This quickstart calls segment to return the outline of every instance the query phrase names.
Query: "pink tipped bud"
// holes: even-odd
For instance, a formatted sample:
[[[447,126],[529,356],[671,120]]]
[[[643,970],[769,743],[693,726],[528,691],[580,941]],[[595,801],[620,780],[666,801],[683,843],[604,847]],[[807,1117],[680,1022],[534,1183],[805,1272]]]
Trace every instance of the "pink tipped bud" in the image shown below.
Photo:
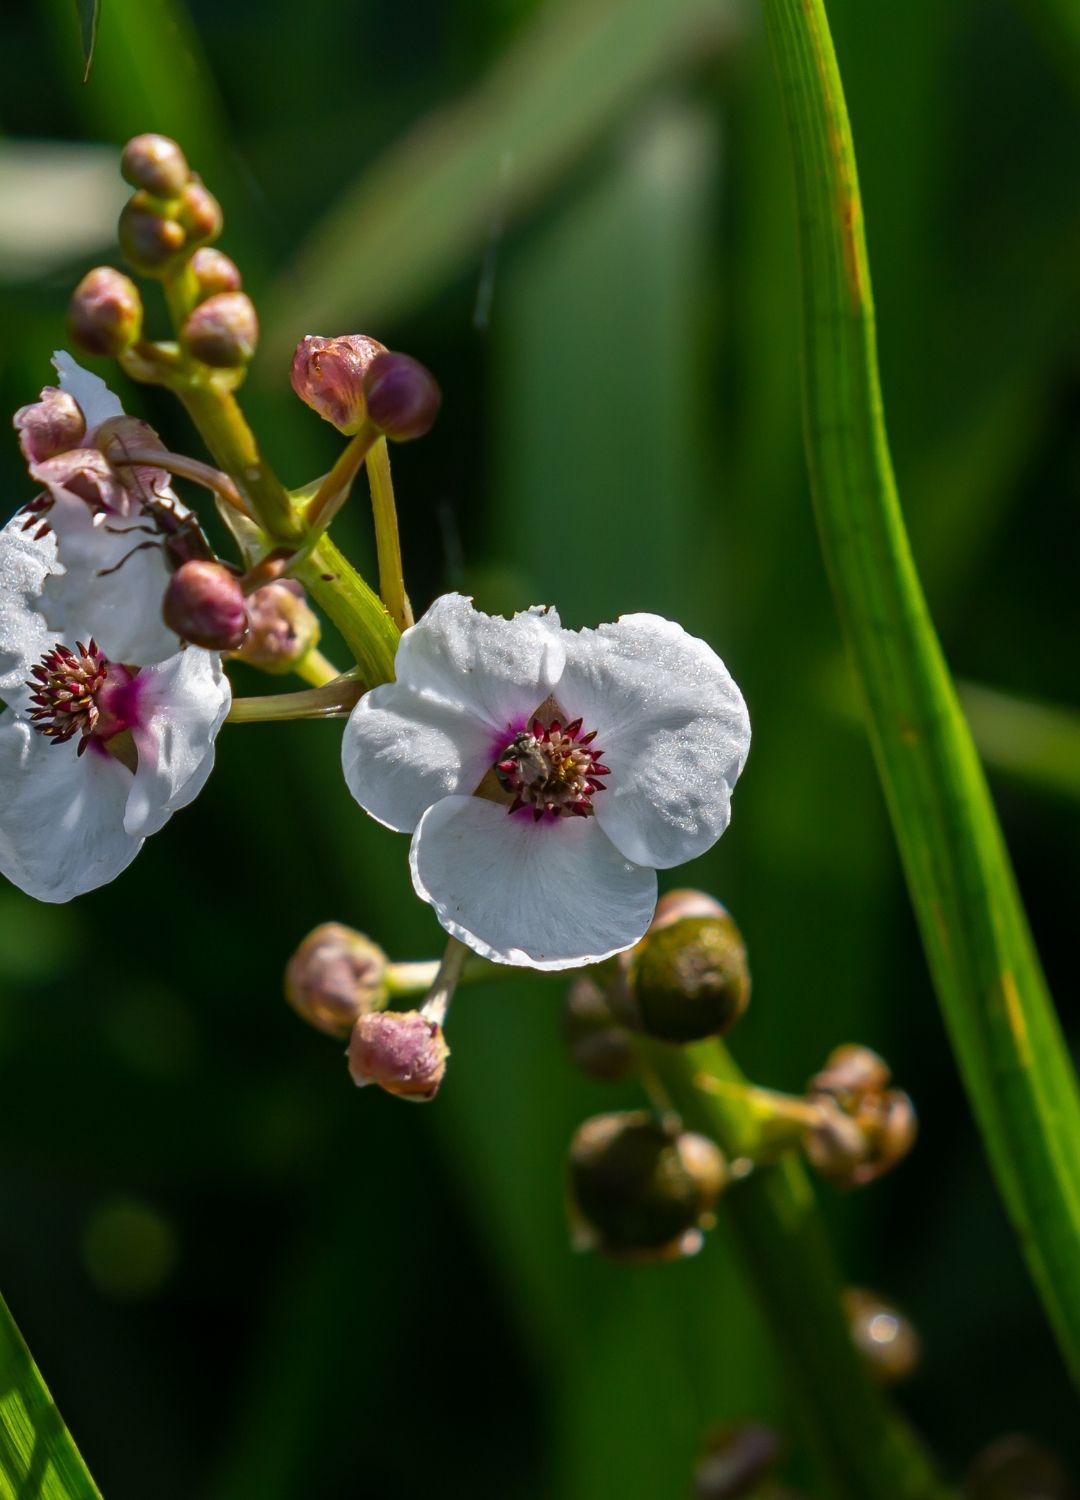
[[[214,195],[197,179],[192,179],[185,187],[181,196],[178,218],[191,244],[203,243],[217,238],[221,233],[224,221],[221,207]]]
[[[166,625],[184,640],[192,644],[215,650],[235,650],[243,641],[247,627],[246,603],[239,580],[221,563],[194,559],[185,563],[171,576],[163,603],[163,615]]]
[[[656,932],[685,918],[696,917],[724,917],[727,912],[720,902],[706,893],[695,889],[680,888],[662,895],[659,899],[649,931]]]
[[[278,674],[290,671],[317,645],[320,635],[319,619],[307,603],[301,585],[288,580],[266,584],[247,597],[249,633],[237,654],[239,659],[267,673]]]
[[[68,309],[68,327],[74,341],[88,353],[110,357],[117,357],[127,351],[142,336],[143,308],[139,290],[127,276],[111,267],[98,267],[87,273],[75,289]]]
[[[352,1030],[347,1055],[350,1074],[357,1087],[376,1084],[395,1096],[419,1102],[433,1100],[443,1080],[449,1050],[440,1024],[415,1010],[407,1012],[385,1011],[360,1016]]]
[[[149,277],[159,277],[167,272],[186,243],[185,231],[180,224],[160,213],[153,198],[142,190],[133,195],[121,212],[118,227],[119,245],[124,258],[137,273]]]
[[[311,408],[345,435],[355,434],[363,424],[367,415],[364,393],[364,376],[373,359],[386,352],[384,345],[366,335],[351,335],[329,338],[309,334],[300,341],[294,354],[290,377],[294,391]]]
[[[128,142],[123,151],[120,170],[123,177],[131,185],[161,199],[174,199],[180,195],[188,181],[190,172],[184,153],[176,142],[163,135],[148,133],[136,136]]]
[[[45,387],[38,402],[20,408],[14,415],[13,424],[18,433],[20,446],[27,463],[32,464],[42,462],[79,446],[86,434],[86,424],[81,409],[69,393],[54,387]]]
[[[316,1028],[331,1035],[346,1036],[361,1015],[381,1010],[387,999],[385,984],[387,961],[385,953],[367,937],[340,923],[323,923],[308,934],[289,961],[285,974],[285,991],[288,1002],[298,1014]]]
[[[369,419],[387,437],[397,441],[408,441],[424,436],[433,425],[441,404],[441,392],[432,375],[422,364],[405,354],[386,352],[373,360],[364,377],[364,391]]]
[[[233,368],[245,366],[254,355],[259,333],[257,316],[251,299],[242,292],[218,294],[199,304],[188,317],[181,331],[180,342],[186,353],[212,368]]]
[[[221,293],[241,291],[242,283],[241,273],[232,259],[220,251],[210,247],[203,247],[195,251],[189,263],[198,284],[198,302]]]

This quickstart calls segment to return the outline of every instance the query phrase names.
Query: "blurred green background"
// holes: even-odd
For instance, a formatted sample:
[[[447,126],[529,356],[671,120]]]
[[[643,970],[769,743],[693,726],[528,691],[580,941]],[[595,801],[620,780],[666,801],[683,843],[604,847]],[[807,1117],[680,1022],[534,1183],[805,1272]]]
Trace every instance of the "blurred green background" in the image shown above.
[[[108,247],[121,200],[115,148],[141,129],[175,134],[228,211],[225,238],[264,314],[264,341],[244,398],[270,457],[292,484],[328,468],[336,436],[290,395],[287,361],[300,334],[366,331],[425,360],[442,384],[446,405],[432,435],[394,458],[409,586],[418,607],[451,586],[495,610],[552,600],[572,625],[646,608],[673,615],[718,647],[748,696],[756,737],[728,836],[676,879],[710,888],[737,914],[750,948],[756,995],[733,1049],[755,1080],[798,1090],[836,1042],[859,1039],[885,1052],[921,1110],[920,1146],[896,1176],[854,1199],[821,1192],[849,1279],[895,1297],[919,1326],[926,1356],[901,1401],[951,1475],[996,1434],[1021,1429],[1080,1461],[1071,1395],[990,1182],[941,1028],[844,664],[812,528],[801,449],[795,245],[785,141],[756,10],[715,0],[476,0],[466,5],[204,0],[105,0],[93,76],[84,88],[71,0],[6,7],[0,26],[0,386],[11,411],[47,383],[70,286]],[[405,841],[369,823],[348,798],[338,769],[339,726],[243,726],[224,733],[212,783],[114,886],[60,909],[0,890],[0,1284],[108,1500],[493,1497],[503,1500],[669,1500],[682,1495],[709,1425],[745,1416],[790,1426],[779,1370],[722,1227],[693,1262],[633,1270],[572,1255],[562,1206],[565,1145],[581,1118],[639,1097],[574,1076],[558,1044],[559,981],[510,979],[460,996],[449,1023],[454,1057],[439,1101],[423,1111],[352,1090],[337,1046],[300,1025],[280,998],[283,960],[311,925],[332,917],[366,929],[397,958],[435,956],[441,933],[408,884]],[[902,7],[833,0],[830,8],[862,172],[891,437],[917,555],[954,670],[978,687],[969,701],[1053,988],[1076,1037],[1076,892],[1080,883],[1080,505],[1080,44],[1051,0],[908,0]],[[175,448],[199,451],[182,414],[153,393],[123,390]],[[31,496],[13,436],[0,453],[9,511]],[[345,550],[369,564],[368,518],[357,504],[338,527]]]

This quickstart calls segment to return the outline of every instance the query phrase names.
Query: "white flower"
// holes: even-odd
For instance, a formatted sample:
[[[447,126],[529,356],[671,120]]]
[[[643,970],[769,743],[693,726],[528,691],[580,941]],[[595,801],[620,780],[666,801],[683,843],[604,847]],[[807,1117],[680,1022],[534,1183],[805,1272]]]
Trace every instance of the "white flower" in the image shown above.
[[[480,613],[461,595],[446,595],[402,636],[396,659],[397,680],[365,695],[349,718],[342,749],[346,780],[359,805],[389,828],[412,833],[411,866],[414,886],[450,933],[493,961],[555,971],[595,962],[636,943],[648,926],[656,901],[656,869],[675,866],[708,850],[730,821],[730,794],[748,753],[750,733],[744,699],[721,661],[709,647],[670,621],[648,614],[629,615],[595,630],[565,631],[555,611],[533,610],[508,620]]]
[[[19,513],[0,531],[0,697],[7,706],[0,716],[0,872],[39,900],[62,901],[112,880],[134,858],[144,839],[197,794],[212,768],[215,736],[232,699],[218,654],[186,648],[161,620],[161,602],[170,574],[161,535],[152,515],[135,507],[104,510],[63,486],[47,507]],[[119,404],[99,379],[58,358],[62,388],[76,398],[91,431],[121,414]],[[170,491],[156,492],[183,513]]]

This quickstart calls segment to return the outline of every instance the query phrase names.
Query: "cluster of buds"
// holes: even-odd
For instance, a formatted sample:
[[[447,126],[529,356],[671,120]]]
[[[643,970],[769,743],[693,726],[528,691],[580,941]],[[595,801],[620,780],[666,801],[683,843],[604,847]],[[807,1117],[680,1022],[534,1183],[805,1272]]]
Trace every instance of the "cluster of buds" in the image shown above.
[[[426,434],[435,421],[441,402],[441,390],[428,370],[409,355],[393,352],[374,339],[360,334],[329,338],[309,334],[296,348],[290,376],[295,394],[342,434],[355,436],[368,424],[376,433],[397,442],[410,441]]]
[[[728,1180],[727,1165],[717,1146],[707,1138],[661,1122],[643,1110],[599,1115],[584,1122],[573,1137],[569,1158],[569,1184],[571,1213],[580,1247],[597,1249],[612,1258],[637,1261],[668,1260],[695,1253],[701,1246],[702,1231],[713,1223],[713,1209]]]
[[[321,1032],[348,1040],[347,1059],[351,1079],[359,1087],[374,1085],[397,1097],[414,1101],[431,1101],[442,1083],[449,1053],[442,1026],[453,983],[441,989],[437,974],[427,1001],[420,1010],[401,1011],[386,1009],[395,985],[395,970],[411,966],[391,966],[384,952],[366,936],[342,924],[331,922],[316,927],[302,942],[285,968],[285,991],[288,1002],[301,1017]]]
[[[907,1093],[889,1086],[892,1074],[883,1059],[868,1048],[846,1044],[832,1051],[824,1068],[809,1081],[808,1100],[817,1116],[805,1142],[808,1159],[818,1172],[842,1188],[865,1187],[895,1166],[912,1149],[918,1129],[913,1103]]]
[[[273,675],[291,671],[315,648],[321,635],[318,618],[308,604],[302,584],[292,579],[278,579],[250,588],[256,580],[242,577],[238,570],[217,560],[200,558],[184,562],[170,577],[163,603],[164,621],[184,642],[228,653],[232,657]]]
[[[224,227],[221,206],[189,166],[181,148],[165,136],[147,133],[130,140],[122,154],[121,171],[134,192],[122,210],[117,231],[121,252],[134,274],[178,286],[187,313],[178,331],[180,348],[186,358],[213,369],[242,373],[253,356],[258,340],[258,324],[254,306],[243,290],[239,269],[227,256],[210,246]],[[129,277],[111,267],[96,267],[83,278],[72,297],[68,318],[71,336],[81,348],[95,355],[122,358],[142,344],[144,313],[140,291]]]

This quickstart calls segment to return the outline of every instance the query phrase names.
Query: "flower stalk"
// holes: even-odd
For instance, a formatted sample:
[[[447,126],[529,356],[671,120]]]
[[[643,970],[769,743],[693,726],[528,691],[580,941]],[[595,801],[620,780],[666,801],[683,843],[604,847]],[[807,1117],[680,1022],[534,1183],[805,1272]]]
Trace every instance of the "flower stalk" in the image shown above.
[[[380,437],[365,457],[372,502],[379,572],[380,594],[388,613],[399,629],[404,630],[413,623],[412,609],[405,589],[397,513],[391,473],[388,446],[386,438]]]

